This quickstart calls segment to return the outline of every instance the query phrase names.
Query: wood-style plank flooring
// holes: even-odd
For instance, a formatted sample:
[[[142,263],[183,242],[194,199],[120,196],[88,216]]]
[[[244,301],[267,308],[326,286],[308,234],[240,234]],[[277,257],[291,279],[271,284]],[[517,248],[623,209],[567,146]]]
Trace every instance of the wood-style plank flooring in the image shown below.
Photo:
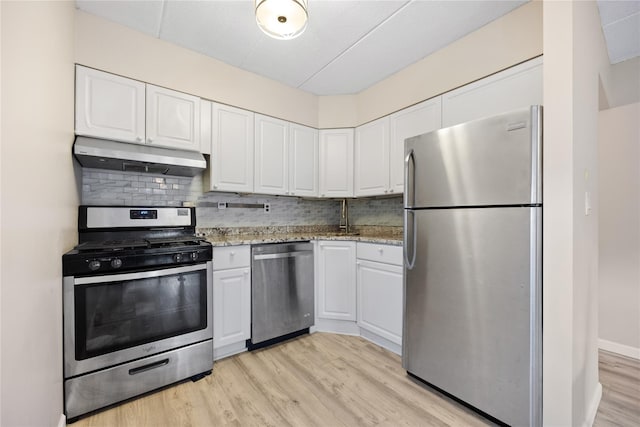
[[[602,397],[593,427],[620,427],[624,426],[633,427],[640,426],[640,361],[601,350],[599,354],[599,378],[603,388]]]
[[[197,382],[186,382],[98,413],[74,423],[73,427],[106,426],[306,426],[485,426],[491,423],[466,408],[410,379],[403,370],[398,356],[358,337],[316,333],[262,350],[241,354],[216,362],[212,374]],[[603,386],[603,396],[595,423],[597,427],[620,426],[640,426],[640,362],[601,351],[600,356],[600,380]]]
[[[411,380],[402,368],[400,357],[359,337],[320,333],[314,333],[266,349],[241,354],[215,362],[212,374],[197,382],[186,382],[129,402],[77,421],[73,427],[98,426],[331,426],[483,426],[489,424],[473,412]]]

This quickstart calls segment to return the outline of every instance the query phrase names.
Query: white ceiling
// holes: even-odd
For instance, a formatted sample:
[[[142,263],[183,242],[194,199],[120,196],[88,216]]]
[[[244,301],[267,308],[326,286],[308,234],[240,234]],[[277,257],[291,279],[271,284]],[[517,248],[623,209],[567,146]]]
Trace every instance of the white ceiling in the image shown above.
[[[613,64],[617,63],[640,56],[640,1],[636,0],[626,0],[622,1],[610,0],[598,0],[598,5],[603,31],[607,45],[610,62]]]
[[[308,0],[309,23],[305,32],[296,39],[284,41],[272,39],[260,31],[255,22],[254,0],[124,0],[76,0],[79,9],[212,57],[234,66],[318,95],[333,95],[357,93],[522,5],[529,0],[358,0]],[[640,1],[610,1],[598,0],[602,21],[612,63],[640,55]]]

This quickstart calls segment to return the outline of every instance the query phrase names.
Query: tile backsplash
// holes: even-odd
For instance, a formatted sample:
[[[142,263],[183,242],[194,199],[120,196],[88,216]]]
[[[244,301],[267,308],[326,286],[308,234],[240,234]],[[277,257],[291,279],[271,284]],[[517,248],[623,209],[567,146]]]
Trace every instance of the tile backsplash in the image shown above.
[[[197,208],[197,222],[199,227],[246,227],[269,226],[338,225],[340,218],[341,200],[303,199],[290,197],[251,195],[241,195],[233,193],[204,192],[203,175],[191,178],[82,168],[82,205],[114,205],[181,206],[184,202],[194,204]],[[402,226],[402,197],[376,199],[349,199],[349,220],[352,225]],[[252,204],[270,204],[270,212],[255,208],[237,208],[217,209],[218,202]]]

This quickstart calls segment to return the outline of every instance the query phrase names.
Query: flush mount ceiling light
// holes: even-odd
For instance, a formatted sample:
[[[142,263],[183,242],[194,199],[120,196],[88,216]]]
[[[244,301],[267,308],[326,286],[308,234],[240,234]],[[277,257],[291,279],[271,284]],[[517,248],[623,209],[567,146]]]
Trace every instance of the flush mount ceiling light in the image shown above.
[[[274,38],[283,40],[296,38],[305,31],[307,24],[308,17],[307,8],[307,0],[255,0],[255,11],[257,24],[264,33]]]

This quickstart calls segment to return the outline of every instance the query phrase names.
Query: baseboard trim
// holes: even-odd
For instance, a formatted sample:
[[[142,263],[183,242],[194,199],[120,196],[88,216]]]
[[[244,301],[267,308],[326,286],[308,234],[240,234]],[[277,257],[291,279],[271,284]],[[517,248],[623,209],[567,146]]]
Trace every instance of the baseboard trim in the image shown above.
[[[606,340],[599,339],[599,348],[603,350],[618,354],[635,359],[640,360],[640,348],[633,347],[618,343]]]
[[[594,423],[602,396],[602,387],[601,383],[598,383],[595,391],[590,403],[587,414],[586,418],[583,424],[584,427],[592,427]]]
[[[58,422],[57,427],[65,427],[66,425],[66,416],[63,414],[61,414]]]

